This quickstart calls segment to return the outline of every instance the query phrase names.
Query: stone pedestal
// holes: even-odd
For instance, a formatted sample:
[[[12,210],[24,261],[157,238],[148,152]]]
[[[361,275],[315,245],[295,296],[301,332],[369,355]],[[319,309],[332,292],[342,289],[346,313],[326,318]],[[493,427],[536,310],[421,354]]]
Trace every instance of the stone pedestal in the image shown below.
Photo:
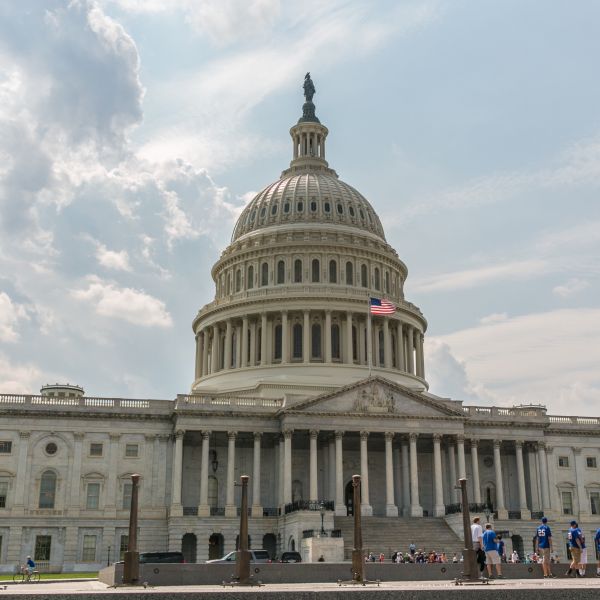
[[[210,506],[208,505],[201,505],[199,506],[198,507],[198,517],[209,517],[210,515]]]
[[[310,538],[302,539],[300,546],[300,551],[303,562],[319,562],[319,557],[323,557],[323,562],[332,563],[336,563],[343,562],[344,558],[344,538],[316,537]]]

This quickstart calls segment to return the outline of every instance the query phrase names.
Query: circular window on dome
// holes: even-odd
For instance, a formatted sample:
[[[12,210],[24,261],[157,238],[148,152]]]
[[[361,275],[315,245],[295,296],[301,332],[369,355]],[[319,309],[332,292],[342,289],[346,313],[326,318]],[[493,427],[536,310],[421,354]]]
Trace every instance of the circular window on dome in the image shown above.
[[[338,203],[336,207],[337,209],[338,214],[343,214],[343,205],[340,203]]]
[[[325,213],[330,213],[331,211],[331,206],[329,202],[325,202],[324,205],[324,209]]]
[[[45,452],[49,455],[55,455],[58,449],[56,443],[52,442],[51,442],[46,445],[45,450]]]
[[[290,204],[291,203],[287,202],[284,205],[283,210],[284,214],[285,212],[286,214],[290,212]]]
[[[311,201],[310,205],[310,209],[313,213],[317,211],[317,202],[315,201]]]
[[[355,211],[353,206],[351,204],[348,209],[351,217],[354,217],[355,215]]]
[[[264,218],[264,217],[266,213],[266,207],[263,207],[260,211],[260,218]]]
[[[278,205],[276,204],[274,204],[271,209],[271,215],[276,215],[278,210]]]
[[[302,201],[298,201],[296,207],[296,211],[300,213],[303,212],[303,203]]]

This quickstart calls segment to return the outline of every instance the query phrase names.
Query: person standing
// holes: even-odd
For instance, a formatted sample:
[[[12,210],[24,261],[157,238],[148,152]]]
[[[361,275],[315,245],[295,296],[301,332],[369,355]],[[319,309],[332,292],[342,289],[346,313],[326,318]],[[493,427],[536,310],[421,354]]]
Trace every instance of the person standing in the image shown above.
[[[581,555],[583,547],[582,536],[581,530],[578,527],[578,523],[574,520],[570,522],[570,528],[567,534],[568,545],[570,549],[572,559],[569,568],[565,574],[569,576],[581,577],[578,570],[580,567]]]
[[[541,557],[543,576],[545,578],[555,578],[551,571],[550,560],[551,554],[553,551],[553,545],[551,529],[547,524],[548,520],[545,516],[541,521],[541,525],[537,528],[535,540],[536,540],[536,551]]]
[[[505,544],[503,540],[501,534],[497,535],[498,542],[498,546],[497,550],[500,557],[501,562],[507,562],[506,559]]]
[[[599,527],[596,531],[594,539],[597,554],[598,558],[597,571],[597,577],[600,577],[600,529]]]
[[[496,533],[493,531],[491,523],[487,523],[485,532],[483,533],[482,538],[483,549],[485,552],[485,556],[488,574],[489,579],[493,578],[492,565],[495,565],[497,577],[499,578],[503,578],[501,567],[500,557],[498,553],[498,539]]]
[[[580,561],[579,575],[584,578],[587,564],[587,549],[585,541],[585,535],[582,530],[581,538],[582,546],[582,551]]]
[[[480,524],[480,517],[474,517],[473,522],[471,526],[471,532],[473,548],[476,552],[478,549],[482,549],[482,542],[483,530]]]

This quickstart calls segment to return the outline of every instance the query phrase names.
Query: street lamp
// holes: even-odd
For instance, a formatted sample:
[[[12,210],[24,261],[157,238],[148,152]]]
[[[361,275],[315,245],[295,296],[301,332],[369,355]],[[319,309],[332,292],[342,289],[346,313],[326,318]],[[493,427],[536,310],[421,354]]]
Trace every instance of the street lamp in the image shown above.
[[[327,536],[327,535],[324,529],[324,518],[326,511],[325,505],[323,501],[321,501],[320,506],[321,526],[321,530],[320,535],[323,537]]]
[[[486,523],[489,523],[489,520],[491,513],[490,509],[488,505],[486,505],[484,509],[484,514],[486,518]]]
[[[107,549],[107,566],[110,566],[110,558],[111,546],[109,545]]]

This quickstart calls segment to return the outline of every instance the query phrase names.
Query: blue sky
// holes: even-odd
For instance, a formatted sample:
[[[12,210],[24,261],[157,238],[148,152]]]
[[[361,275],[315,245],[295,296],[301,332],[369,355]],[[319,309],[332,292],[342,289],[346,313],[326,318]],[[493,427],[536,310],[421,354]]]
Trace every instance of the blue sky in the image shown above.
[[[279,176],[290,160],[289,128],[301,114],[303,73],[310,70],[316,85],[317,116],[329,127],[328,160],[340,177],[364,193],[380,215],[389,241],[409,267],[406,296],[420,306],[427,318],[426,363],[432,392],[478,404],[544,403],[553,413],[596,414],[600,392],[600,81],[597,76],[599,3],[591,1],[380,1],[176,0],[30,1],[0,3],[0,389],[4,392],[36,392],[44,382],[76,381],[91,395],[168,398],[189,390],[193,374],[194,347],[191,321],[197,310],[214,296],[210,268],[228,242],[237,214],[256,192]]]

